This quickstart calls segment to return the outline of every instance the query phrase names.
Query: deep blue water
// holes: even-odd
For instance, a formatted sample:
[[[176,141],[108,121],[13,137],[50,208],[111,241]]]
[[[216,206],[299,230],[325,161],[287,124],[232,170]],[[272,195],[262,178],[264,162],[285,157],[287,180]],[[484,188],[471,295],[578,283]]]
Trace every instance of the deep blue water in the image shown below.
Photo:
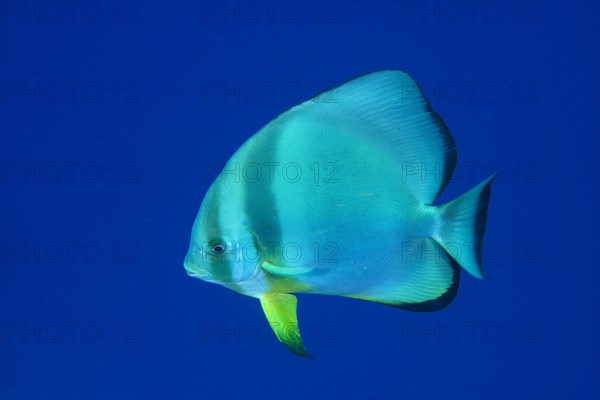
[[[599,8],[597,2],[379,2],[157,2],[0,2],[1,252],[0,397],[4,399],[131,398],[141,399],[244,398],[594,398],[600,397],[598,213],[599,87]],[[411,313],[380,305],[336,297],[299,295],[299,316],[303,337],[316,360],[294,357],[271,335],[257,300],[186,276],[182,264],[193,222],[212,175],[250,135],[286,109],[354,76],[381,69],[400,69],[414,76],[452,131],[459,151],[458,171],[440,200],[453,199],[496,170],[500,175],[493,187],[484,252],[485,281],[463,274],[457,298],[448,308],[436,313]]]

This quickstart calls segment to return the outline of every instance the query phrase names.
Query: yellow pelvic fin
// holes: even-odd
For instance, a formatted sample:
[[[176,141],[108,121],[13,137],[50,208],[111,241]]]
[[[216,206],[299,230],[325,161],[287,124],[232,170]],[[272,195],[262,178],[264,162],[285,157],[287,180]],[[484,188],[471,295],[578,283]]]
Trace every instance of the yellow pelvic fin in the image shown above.
[[[297,300],[295,296],[290,294],[270,292],[265,294],[260,297],[260,301],[265,314],[277,338],[292,352],[297,355],[308,358],[313,358],[306,349],[301,338],[297,320],[296,308]]]

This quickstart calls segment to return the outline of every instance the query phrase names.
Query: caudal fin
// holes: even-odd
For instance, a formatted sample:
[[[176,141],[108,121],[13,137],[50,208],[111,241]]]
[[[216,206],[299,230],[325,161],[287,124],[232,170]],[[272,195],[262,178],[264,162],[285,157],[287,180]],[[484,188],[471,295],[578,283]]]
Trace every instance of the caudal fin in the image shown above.
[[[478,278],[483,279],[482,254],[482,247],[487,219],[487,212],[491,189],[491,184],[496,176],[494,174],[467,192],[455,199],[438,207],[440,219],[439,229],[435,238],[458,263],[462,267],[472,275]]]

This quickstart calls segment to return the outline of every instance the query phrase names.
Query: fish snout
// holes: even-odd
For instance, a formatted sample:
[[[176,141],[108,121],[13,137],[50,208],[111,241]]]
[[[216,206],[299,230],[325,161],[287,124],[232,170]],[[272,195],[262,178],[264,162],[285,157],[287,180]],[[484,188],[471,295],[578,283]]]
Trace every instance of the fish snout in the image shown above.
[[[205,278],[210,278],[210,274],[204,271],[196,272],[186,271],[189,276],[202,279]]]
[[[189,276],[201,279],[209,279],[211,278],[211,274],[205,269],[200,267],[196,264],[191,261],[186,257],[184,261],[184,267],[186,271]]]

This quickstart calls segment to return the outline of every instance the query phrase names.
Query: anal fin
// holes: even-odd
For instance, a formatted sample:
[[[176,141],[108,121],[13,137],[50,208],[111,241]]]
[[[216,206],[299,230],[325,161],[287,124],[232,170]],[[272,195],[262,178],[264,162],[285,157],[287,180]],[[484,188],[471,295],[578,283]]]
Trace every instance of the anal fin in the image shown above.
[[[454,259],[432,238],[417,238],[408,243],[402,245],[404,252],[398,255],[397,263],[390,269],[390,273],[381,283],[362,292],[348,296],[349,297],[381,303],[410,311],[418,311],[422,312],[439,310],[450,304],[456,295],[460,278],[460,268]]]

